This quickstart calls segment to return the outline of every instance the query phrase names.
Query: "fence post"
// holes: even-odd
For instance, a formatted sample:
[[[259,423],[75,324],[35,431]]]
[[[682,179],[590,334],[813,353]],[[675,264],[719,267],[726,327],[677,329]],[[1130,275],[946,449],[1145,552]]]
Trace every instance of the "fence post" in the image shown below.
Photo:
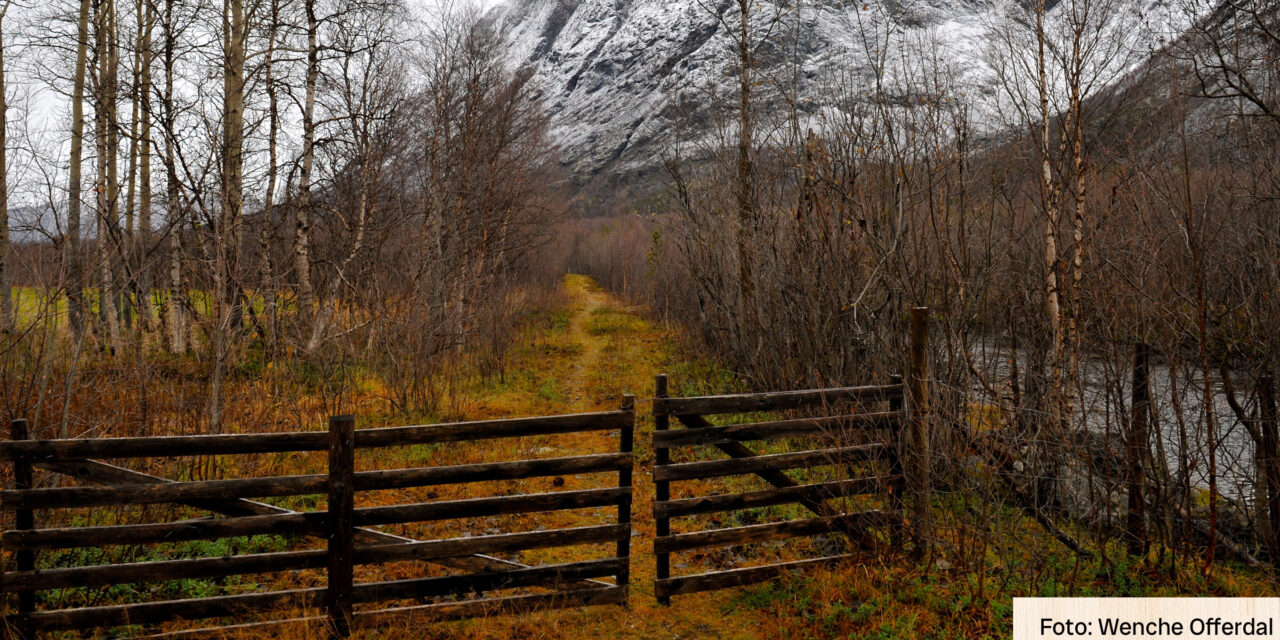
[[[329,480],[327,528],[328,560],[326,606],[335,637],[345,638],[350,635],[353,606],[352,596],[354,579],[353,572],[354,448],[354,433],[355,419],[353,415],[331,416],[329,423]]]
[[[627,393],[622,399],[621,410],[629,413],[620,431],[619,453],[633,454],[634,444],[635,396]],[[622,558],[624,562],[623,570],[616,576],[617,583],[621,588],[629,585],[631,536],[629,525],[617,543],[617,557]],[[618,504],[618,524],[631,524],[631,516],[632,500],[630,494]],[[619,488],[630,489],[633,483],[631,464],[619,472]]]
[[[656,553],[656,580],[664,580],[670,577],[670,554],[666,552]],[[659,404],[654,404],[654,432],[668,430],[670,418]],[[670,481],[656,481],[655,486],[655,504],[670,500]],[[655,376],[655,399],[663,399],[668,397],[668,381],[666,373]],[[661,537],[670,535],[670,518],[663,517],[655,519],[656,536]],[[664,447],[655,447],[655,467],[670,464],[669,450]],[[657,596],[660,605],[670,605],[670,596]]]
[[[930,483],[929,479],[930,457],[929,413],[930,409],[928,357],[928,307],[916,307],[911,310],[910,335],[910,368],[905,396],[907,423],[903,463],[908,491],[911,495],[912,530],[915,546],[914,555],[922,558],[928,551],[930,531],[929,518]]]
[[[24,456],[16,456],[13,463],[14,483],[16,489],[31,489],[33,485],[33,467],[30,459]],[[24,549],[15,552],[16,571],[30,571],[35,569],[35,550]],[[30,440],[29,423],[24,419],[14,419],[10,426],[10,438],[15,441]],[[18,601],[17,612],[22,615],[31,614],[35,609],[35,593],[31,591],[19,591],[17,597]],[[15,530],[34,529],[34,511],[30,509],[17,509],[15,513]],[[16,630],[19,637],[31,637],[24,624],[19,624]]]

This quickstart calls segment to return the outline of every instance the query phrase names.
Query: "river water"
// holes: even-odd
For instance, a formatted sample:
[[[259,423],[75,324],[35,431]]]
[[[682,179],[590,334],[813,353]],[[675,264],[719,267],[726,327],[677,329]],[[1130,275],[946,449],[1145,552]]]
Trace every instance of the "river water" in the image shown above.
[[[1192,486],[1207,488],[1209,484],[1209,441],[1204,409],[1203,376],[1198,366],[1181,364],[1176,368],[1154,359],[1149,363],[1153,424],[1151,435],[1152,446],[1160,449],[1171,474],[1176,474],[1185,453],[1192,466],[1189,474]],[[1119,363],[1095,357],[1082,360],[1076,424],[1094,436],[1095,442],[1117,438],[1111,449],[1122,457],[1123,451],[1118,444],[1130,407],[1132,383],[1132,351]],[[1211,376],[1213,391],[1212,415],[1217,441],[1217,471],[1219,492],[1226,498],[1247,503],[1252,502],[1256,473],[1254,443],[1228,402],[1221,377],[1215,372]],[[1007,348],[981,345],[973,351],[976,368],[988,373],[1006,395],[1013,352]],[[1232,373],[1239,403],[1250,413],[1254,410],[1245,386],[1248,382],[1245,376]],[[1018,353],[1019,368],[1027,366],[1024,356]],[[985,388],[974,388],[975,393],[987,395]]]

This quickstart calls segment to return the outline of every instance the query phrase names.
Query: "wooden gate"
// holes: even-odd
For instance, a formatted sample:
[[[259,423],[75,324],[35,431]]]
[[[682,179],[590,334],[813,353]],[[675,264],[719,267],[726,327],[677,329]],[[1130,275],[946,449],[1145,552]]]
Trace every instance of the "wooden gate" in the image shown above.
[[[915,309],[912,315],[911,373],[909,385],[897,377],[888,385],[693,397],[669,397],[667,376],[657,375],[654,405],[655,554],[657,558],[655,594],[664,605],[675,595],[714,590],[766,581],[786,572],[832,563],[851,554],[842,554],[678,576],[671,576],[672,553],[833,533],[845,534],[853,543],[869,543],[867,527],[888,527],[899,540],[903,523],[903,494],[912,494],[911,514],[917,553],[924,548],[926,537],[919,534],[927,519],[927,390],[925,309]],[[672,518],[718,514],[779,505],[799,505],[812,517],[710,529],[691,523],[685,532],[672,533]],[[729,491],[709,495],[694,487],[678,498],[671,497],[673,482],[697,482],[733,476],[755,476],[772,488],[754,491]],[[742,444],[747,441],[820,443],[820,447],[762,455]],[[718,426],[708,421],[708,415],[792,413],[792,417]],[[881,507],[851,510],[848,497],[881,496]],[[793,478],[788,469],[809,475],[801,482]],[[672,430],[672,417],[685,428]]]
[[[478,422],[354,430],[353,416],[333,417],[328,432],[313,432],[28,441],[26,422],[15,421],[11,441],[0,443],[0,459],[12,462],[16,488],[0,493],[0,506],[15,513],[15,529],[0,534],[0,546],[16,555],[16,569],[0,574],[0,591],[17,594],[17,608],[4,617],[5,633],[32,636],[41,631],[102,628],[292,610],[292,617],[182,632],[182,636],[288,622],[327,624],[337,635],[404,616],[434,620],[529,609],[625,603],[628,595],[632,451],[634,400],[628,396],[618,411]],[[496,439],[617,430],[616,453],[356,472],[356,451]],[[39,569],[37,554],[67,549],[170,543],[263,535],[323,538],[321,548]],[[177,482],[99,460],[135,460],[176,456],[218,456],[328,451],[327,473]],[[249,575],[279,576],[283,571],[297,576],[294,582],[314,585],[280,590],[63,608],[48,593],[125,584]],[[380,531],[370,527],[578,509],[609,508],[605,524],[422,540]],[[356,507],[357,493],[538,478],[562,488],[565,478],[616,472],[618,481],[594,488]],[[138,508],[158,504],[181,505],[224,517],[95,526],[72,522],[57,528],[37,528],[40,511],[93,507]],[[572,545],[608,545],[607,558],[530,566],[488,555]],[[461,573],[424,577],[420,566],[413,577],[386,581],[355,581],[356,567],[422,561]],[[296,511],[249,498],[326,495],[324,508]],[[32,489],[34,468],[99,485]],[[529,588],[537,591],[486,598],[475,594]]]

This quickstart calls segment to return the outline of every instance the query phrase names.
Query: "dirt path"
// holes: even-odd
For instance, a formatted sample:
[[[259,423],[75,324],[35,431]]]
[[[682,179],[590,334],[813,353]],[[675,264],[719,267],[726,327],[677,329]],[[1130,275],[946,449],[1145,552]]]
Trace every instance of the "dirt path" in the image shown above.
[[[582,276],[570,275],[565,282],[566,293],[572,300],[571,313],[567,333],[571,340],[582,346],[581,350],[572,366],[572,371],[565,385],[568,404],[572,409],[585,411],[596,407],[596,403],[588,392],[588,373],[599,370],[601,355],[607,343],[607,339],[588,330],[589,321],[601,311],[618,305],[591,280]]]
[[[567,275],[563,283],[566,307],[556,312],[513,353],[507,385],[479,399],[472,409],[483,417],[588,411],[617,408],[623,394],[630,393],[639,398],[635,441],[637,462],[634,478],[633,529],[630,605],[537,613],[525,616],[502,616],[453,624],[454,635],[484,638],[749,638],[774,637],[760,612],[735,606],[740,593],[731,591],[679,597],[671,607],[659,607],[653,595],[654,571],[652,501],[652,417],[647,399],[652,395],[653,376],[679,364],[681,356],[671,333],[643,318],[642,310],[630,307],[603,291],[587,276]],[[542,440],[534,448],[552,447],[561,455],[604,452],[616,447],[616,436],[600,433]],[[527,557],[528,562],[543,562],[551,558]],[[567,521],[558,526],[575,526],[588,523]]]
[[[782,639],[1008,637],[1010,593],[1039,593],[1022,568],[1006,570],[993,560],[975,582],[972,573],[940,571],[872,556],[860,563],[806,572],[803,578],[674,598],[671,607],[658,606],[654,597],[652,434],[651,395],[654,374],[668,372],[676,395],[691,395],[690,382],[704,392],[732,384],[732,374],[683,352],[669,331],[646,320],[643,310],[630,307],[603,291],[588,277],[569,275],[563,282],[564,306],[535,319],[509,352],[507,375],[500,385],[472,393],[467,418],[524,416],[618,408],[623,393],[637,396],[630,597],[628,607],[608,606],[501,616],[385,632],[375,638],[481,638],[494,640],[548,638],[664,639],[719,638],[743,640]],[[495,452],[493,444],[467,451],[439,451],[460,456],[449,464],[545,455],[572,455],[616,451],[618,435],[600,432],[511,441],[512,450]],[[577,547],[554,553],[534,552],[515,559],[527,564],[573,562],[612,555],[612,549]],[[1062,552],[1055,541],[1014,533],[1005,557]],[[714,553],[691,552],[673,557],[675,574],[688,574],[724,566]],[[558,528],[612,522],[613,512],[585,509],[566,513],[546,526]],[[557,478],[563,490],[612,486],[611,473]],[[715,550],[740,555],[731,562],[752,564],[779,550],[751,546]],[[1212,591],[1258,595],[1274,593],[1270,581],[1261,587],[1223,587],[1227,582],[1213,582]],[[526,530],[543,525],[525,516],[502,524],[505,530]],[[996,585],[1006,590],[987,602],[975,597]],[[676,532],[687,531],[688,523],[680,519],[672,525]],[[672,489],[677,498],[689,485],[682,482]],[[1035,525],[1012,520],[1019,532]],[[1058,555],[1062,567],[1079,560]],[[744,522],[727,520],[718,526],[737,526]],[[1088,588],[1106,588],[1102,583],[1088,582]],[[1152,595],[1186,595],[1159,591]]]

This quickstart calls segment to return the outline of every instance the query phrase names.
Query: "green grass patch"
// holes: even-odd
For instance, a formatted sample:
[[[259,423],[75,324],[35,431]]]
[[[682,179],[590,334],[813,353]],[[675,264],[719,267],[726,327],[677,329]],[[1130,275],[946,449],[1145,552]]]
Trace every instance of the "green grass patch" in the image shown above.
[[[602,307],[591,311],[586,324],[586,330],[590,335],[597,336],[640,333],[646,332],[651,330],[649,323],[645,320],[633,314],[607,307]]]
[[[521,316],[520,323],[523,329],[540,333],[546,335],[562,335],[568,330],[572,314],[569,309],[560,308],[556,309],[543,309],[531,310]]]
[[[565,401],[565,397],[559,380],[555,378],[548,378],[541,383],[536,391],[536,396],[541,400],[548,402],[560,403]]]
[[[193,541],[144,547],[81,548],[38,554],[38,568],[70,567],[195,558],[207,558],[283,551],[288,548],[288,540],[282,536],[259,535],[207,541]],[[245,576],[231,576],[214,579],[197,579],[174,576],[173,580],[154,583],[123,584],[100,587],[77,587],[39,592],[38,599],[59,608],[168,599],[196,598],[245,592],[259,587]]]

